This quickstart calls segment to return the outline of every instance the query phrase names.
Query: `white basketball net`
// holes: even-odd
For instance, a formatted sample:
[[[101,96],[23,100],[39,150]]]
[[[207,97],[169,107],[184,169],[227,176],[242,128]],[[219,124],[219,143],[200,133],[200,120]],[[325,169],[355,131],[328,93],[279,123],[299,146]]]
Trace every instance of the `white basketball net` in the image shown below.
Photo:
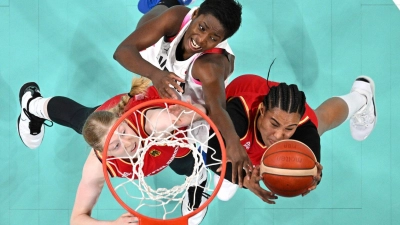
[[[118,195],[132,209],[144,215],[151,217],[160,217],[167,220],[169,214],[174,213],[175,217],[182,216],[179,209],[175,214],[174,211],[179,208],[189,188],[194,186],[196,191],[207,192],[214,191],[210,188],[211,172],[206,169],[207,166],[204,161],[201,150],[205,152],[216,151],[208,146],[208,142],[215,134],[209,136],[209,124],[204,120],[194,121],[195,111],[188,109],[178,114],[176,121],[184,117],[189,118],[190,122],[186,129],[180,129],[174,121],[166,129],[160,130],[156,130],[158,124],[164,122],[157,118],[157,120],[152,122],[139,110],[132,114],[135,119],[130,121],[137,128],[142,116],[146,122],[151,124],[153,132],[145,138],[138,135],[128,135],[139,138],[141,144],[133,156],[122,157],[132,164],[131,176],[127,177],[125,172],[117,170],[116,172],[122,178],[113,179],[113,186]],[[143,170],[145,158],[153,146],[171,146],[175,150],[168,161],[168,164],[173,161],[178,147],[191,149],[190,153],[194,160],[193,171],[191,175],[178,177],[178,180],[182,180],[180,184],[162,185],[158,183],[169,184],[170,177],[158,176],[164,168],[168,167],[168,165],[161,165],[158,169],[151,173],[146,175]],[[152,207],[154,213],[154,207],[158,207],[163,209],[156,216],[147,214],[148,210],[142,208]],[[173,117],[166,103],[165,108],[161,110],[160,115],[167,113],[172,122]],[[109,160],[116,159],[120,160],[123,158],[111,157],[107,159],[109,164],[116,165]],[[206,178],[208,180],[207,185],[203,187],[199,186]],[[118,133],[120,139],[128,134]],[[217,163],[212,164],[222,164],[221,160],[214,159]],[[154,183],[154,176],[159,182]],[[125,148],[125,152],[129,155],[128,151]],[[130,200],[126,200],[127,195]],[[143,209],[143,212],[139,210]]]

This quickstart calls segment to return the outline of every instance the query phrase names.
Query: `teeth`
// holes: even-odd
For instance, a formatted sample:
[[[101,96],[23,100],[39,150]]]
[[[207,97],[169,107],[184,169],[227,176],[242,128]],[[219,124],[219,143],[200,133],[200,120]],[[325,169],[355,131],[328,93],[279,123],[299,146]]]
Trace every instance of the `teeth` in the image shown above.
[[[199,44],[198,46],[197,44],[192,38],[192,43],[193,47],[198,48],[200,48]]]

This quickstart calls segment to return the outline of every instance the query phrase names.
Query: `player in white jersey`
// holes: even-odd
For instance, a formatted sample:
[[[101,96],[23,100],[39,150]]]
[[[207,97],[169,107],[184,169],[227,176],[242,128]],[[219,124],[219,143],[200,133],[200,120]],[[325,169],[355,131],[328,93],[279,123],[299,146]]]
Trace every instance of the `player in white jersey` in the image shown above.
[[[227,40],[222,41],[214,48],[198,53],[196,53],[186,60],[180,61],[176,60],[176,50],[190,24],[193,14],[197,9],[197,7],[191,9],[187,14],[182,22],[180,31],[176,36],[168,38],[161,38],[155,45],[151,46],[140,52],[141,56],[147,61],[161,70],[166,70],[173,73],[186,81],[183,83],[178,83],[183,90],[182,94],[174,89],[178,99],[200,104],[205,104],[203,93],[202,83],[193,77],[192,72],[193,65],[196,59],[205,54],[223,54],[227,57],[232,57],[230,60],[233,64],[233,53],[227,41]],[[204,121],[197,121],[192,125],[203,129],[196,129],[196,134],[192,134],[196,137],[196,139],[203,143],[207,141],[209,134],[209,129],[206,128],[208,124]],[[227,78],[224,83],[227,83]]]
[[[173,73],[186,81],[183,83],[178,83],[184,91],[183,93],[178,92],[174,89],[177,97],[182,100],[189,100],[200,104],[204,104],[204,100],[202,86],[201,82],[193,77],[192,72],[192,68],[195,60],[204,54],[224,54],[233,63],[234,59],[234,55],[227,41],[227,40],[222,41],[214,48],[202,52],[196,53],[189,58],[182,61],[176,60],[176,51],[178,46],[190,24],[193,14],[198,8],[196,7],[189,11],[182,22],[180,31],[176,36],[168,38],[161,38],[156,44],[151,46],[140,52],[142,58],[149,62],[161,70],[166,70]]]
[[[232,122],[225,108],[225,81],[233,71],[234,63],[234,57],[226,40],[237,31],[241,23],[241,5],[235,0],[205,0],[198,9],[191,10],[184,6],[176,6],[168,8],[166,2],[170,3],[177,0],[163,0],[144,15],[138,24],[136,30],[127,37],[117,48],[114,57],[117,61],[129,71],[151,79],[160,96],[166,98],[189,100],[195,103],[204,103],[210,117],[218,128],[225,140],[228,160],[233,165],[232,177],[235,182],[237,177],[240,186],[243,180],[242,172],[244,167],[247,174],[252,168],[252,164],[236,133]],[[218,54],[204,54],[206,53],[220,53]]]

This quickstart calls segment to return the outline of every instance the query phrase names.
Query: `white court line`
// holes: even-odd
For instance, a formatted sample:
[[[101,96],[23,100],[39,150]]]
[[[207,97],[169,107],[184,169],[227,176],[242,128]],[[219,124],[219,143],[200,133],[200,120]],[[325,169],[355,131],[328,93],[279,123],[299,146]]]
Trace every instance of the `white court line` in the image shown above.
[[[400,11],[400,0],[393,0],[393,1]]]

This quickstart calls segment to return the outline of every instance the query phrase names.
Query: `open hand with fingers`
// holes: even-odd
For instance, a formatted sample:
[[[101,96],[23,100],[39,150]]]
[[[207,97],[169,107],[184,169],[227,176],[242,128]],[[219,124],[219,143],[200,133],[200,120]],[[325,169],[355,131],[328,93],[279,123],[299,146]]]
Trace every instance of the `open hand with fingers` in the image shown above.
[[[149,77],[152,81],[153,85],[157,90],[161,98],[174,99],[178,99],[176,94],[173,88],[175,88],[178,92],[183,93],[183,89],[177,82],[183,83],[186,81],[175,74],[171,72],[165,71],[160,71],[160,72],[150,77]]]
[[[314,178],[314,182],[312,186],[304,193],[302,195],[303,197],[312,191],[316,189],[318,183],[319,183],[321,179],[321,175],[322,173],[323,167],[320,163],[316,162],[317,170],[317,174]]]
[[[257,166],[252,170],[250,179],[245,179],[244,182],[244,186],[247,188],[260,198],[260,199],[269,204],[275,204],[275,201],[272,201],[278,198],[275,194],[266,190],[261,187],[259,183],[262,178],[260,175],[260,168],[261,167]]]
[[[139,219],[135,216],[130,213],[123,213],[118,219],[113,222],[113,225],[139,225]]]
[[[227,161],[232,163],[232,178],[231,182],[235,184],[237,179],[238,181],[238,185],[243,188],[243,179],[250,179],[251,175],[251,172],[253,168],[253,165],[246,151],[242,145],[241,144],[239,140],[235,141],[226,141],[226,147]],[[221,168],[219,168],[216,172],[220,172]],[[246,173],[247,174],[243,174],[243,169]]]

